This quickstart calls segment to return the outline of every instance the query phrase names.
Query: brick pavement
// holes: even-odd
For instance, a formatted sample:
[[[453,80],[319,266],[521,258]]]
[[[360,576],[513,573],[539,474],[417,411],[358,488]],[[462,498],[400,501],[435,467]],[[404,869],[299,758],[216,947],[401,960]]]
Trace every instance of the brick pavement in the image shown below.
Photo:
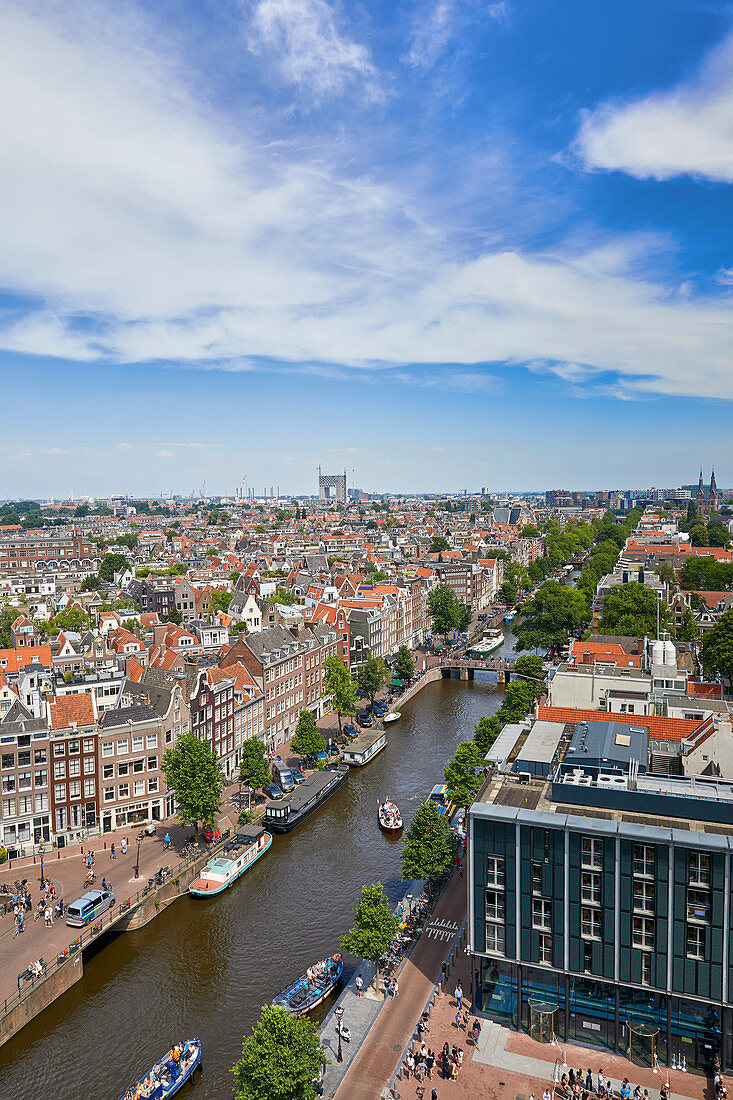
[[[450,950],[452,939],[448,942],[443,936],[428,934],[431,924],[449,925],[457,933],[466,915],[466,882],[455,873],[427,924],[426,928],[398,975],[399,995],[386,1001],[336,1092],[339,1100],[373,1100],[378,1097],[397,1067],[402,1052],[409,1042],[421,1013],[440,974],[442,964]]]

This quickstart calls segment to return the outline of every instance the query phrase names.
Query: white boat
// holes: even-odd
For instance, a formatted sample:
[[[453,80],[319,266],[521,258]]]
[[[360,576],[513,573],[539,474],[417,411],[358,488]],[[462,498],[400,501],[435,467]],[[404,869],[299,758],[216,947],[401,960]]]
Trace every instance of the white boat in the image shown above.
[[[189,887],[189,893],[196,897],[213,897],[227,889],[259,859],[267,850],[272,842],[272,835],[259,827],[253,826],[238,833],[236,840],[227,845],[222,853],[212,860],[204,867],[199,876]]]
[[[490,629],[486,631],[481,640],[470,646],[467,652],[482,657],[484,657],[493,652],[501,646],[506,638],[500,629]]]
[[[400,812],[397,806],[388,799],[385,799],[385,802],[379,804],[378,813],[379,824],[383,831],[393,833],[399,832],[403,828],[403,823]]]
[[[401,713],[397,711],[392,711],[385,715],[383,719],[383,724],[392,723],[396,721],[401,717]]]

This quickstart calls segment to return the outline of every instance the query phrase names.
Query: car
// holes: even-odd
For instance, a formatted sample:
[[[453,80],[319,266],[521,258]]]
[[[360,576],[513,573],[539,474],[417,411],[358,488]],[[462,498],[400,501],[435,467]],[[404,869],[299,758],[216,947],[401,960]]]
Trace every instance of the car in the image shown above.
[[[291,773],[291,777],[296,785],[302,783],[306,777],[303,771],[298,768],[294,768]]]
[[[272,800],[278,800],[284,797],[283,791],[277,784],[272,783],[263,788],[263,789],[268,797]]]
[[[367,728],[371,727],[372,723],[371,718],[367,715],[357,715],[357,721],[362,727]]]
[[[72,927],[83,927],[91,921],[96,919],[103,913],[115,905],[115,897],[111,890],[99,890],[95,889],[88,892],[76,901],[66,907],[66,924]]]
[[[386,713],[387,709],[387,705],[382,702],[378,702],[374,704],[373,710],[376,714],[380,715]]]
[[[219,839],[221,835],[219,828],[213,829],[207,826],[202,829],[204,839],[209,843]]]
[[[334,740],[330,740],[327,746],[327,750],[330,755],[337,755],[339,750],[337,744]]]
[[[358,731],[356,729],[353,724],[348,724],[343,727],[343,733],[350,736],[356,736]]]

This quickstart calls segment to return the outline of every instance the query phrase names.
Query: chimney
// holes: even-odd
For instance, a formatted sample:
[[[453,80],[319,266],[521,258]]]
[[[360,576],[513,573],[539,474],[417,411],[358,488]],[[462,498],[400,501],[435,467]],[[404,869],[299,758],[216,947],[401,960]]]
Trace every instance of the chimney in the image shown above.
[[[590,651],[584,651],[582,657],[582,663],[587,665],[592,663],[592,656]]]

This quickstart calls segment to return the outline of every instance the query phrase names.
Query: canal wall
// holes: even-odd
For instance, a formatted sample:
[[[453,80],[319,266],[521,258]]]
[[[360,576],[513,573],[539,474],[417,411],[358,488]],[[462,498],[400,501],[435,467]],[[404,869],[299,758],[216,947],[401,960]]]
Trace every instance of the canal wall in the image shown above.
[[[123,931],[132,931],[144,927],[161,912],[180,897],[186,894],[189,886],[198,876],[202,867],[211,857],[212,852],[207,852],[202,860],[181,869],[175,877],[168,880],[161,886],[144,898],[141,904],[126,917],[119,921],[116,927]]]
[[[28,995],[19,1000],[0,1020],[0,1047],[18,1032],[18,1031],[42,1012],[54,1001],[83,977],[83,961],[81,951],[62,966],[58,967],[51,972],[45,980],[35,985]]]

